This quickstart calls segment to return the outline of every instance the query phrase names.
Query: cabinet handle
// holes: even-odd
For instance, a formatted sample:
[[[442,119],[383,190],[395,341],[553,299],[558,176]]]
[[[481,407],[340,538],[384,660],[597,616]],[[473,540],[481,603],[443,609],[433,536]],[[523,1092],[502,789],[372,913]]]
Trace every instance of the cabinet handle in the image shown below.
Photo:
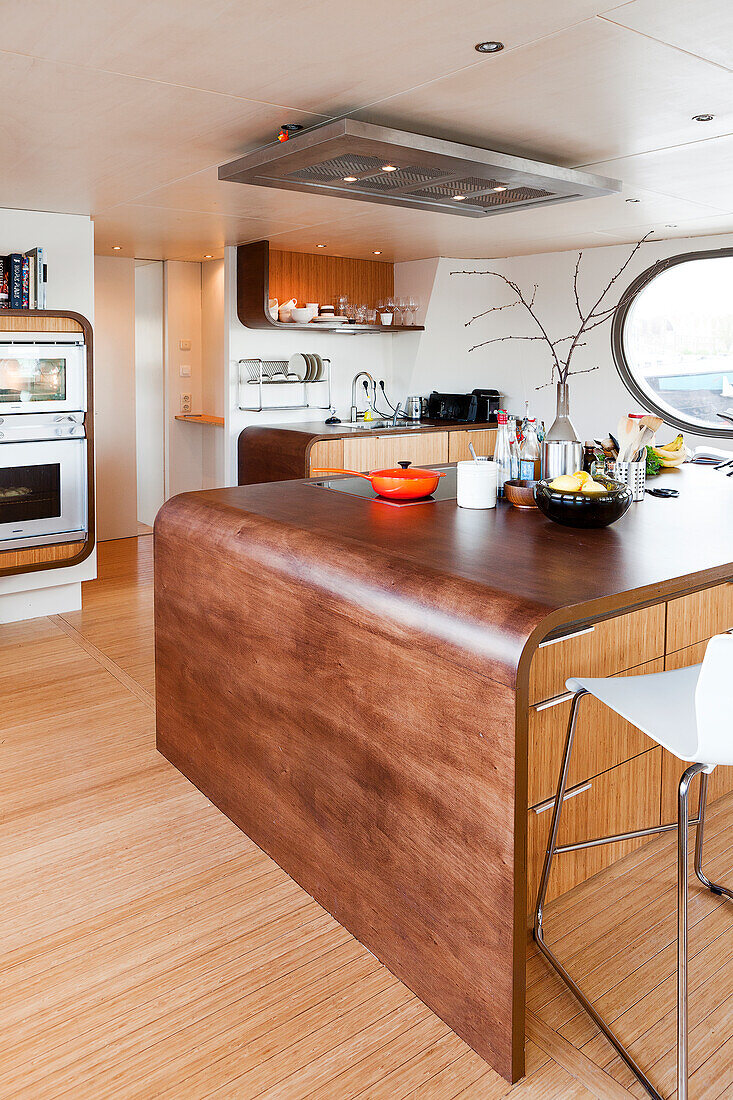
[[[594,632],[596,626],[592,626],[574,632],[540,642],[537,648],[543,648]]]
[[[535,705],[535,711],[538,712],[550,708],[568,701],[572,699],[575,693],[571,692],[568,692],[564,694]]]
[[[592,788],[592,781],[586,783],[578,786],[567,792],[563,798],[563,802],[568,800]],[[532,808],[533,812],[538,815],[553,807],[555,802],[555,796]]]

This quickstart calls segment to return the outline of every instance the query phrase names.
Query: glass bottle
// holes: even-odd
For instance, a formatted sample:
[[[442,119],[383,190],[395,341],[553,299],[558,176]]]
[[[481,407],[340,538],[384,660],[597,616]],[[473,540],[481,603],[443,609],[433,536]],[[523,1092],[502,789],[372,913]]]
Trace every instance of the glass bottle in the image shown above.
[[[541,465],[540,448],[537,434],[536,423],[535,419],[530,419],[523,440],[520,459],[520,475],[522,479],[531,480],[539,480]]]
[[[511,465],[511,452],[506,410],[499,410],[497,415],[498,419],[497,435],[494,453],[494,460],[497,465],[497,492],[500,497],[504,495],[504,483],[512,478]]]
[[[509,416],[507,422],[509,437],[511,460],[511,479],[517,479],[520,477],[520,450],[517,435],[517,427],[516,418]]]

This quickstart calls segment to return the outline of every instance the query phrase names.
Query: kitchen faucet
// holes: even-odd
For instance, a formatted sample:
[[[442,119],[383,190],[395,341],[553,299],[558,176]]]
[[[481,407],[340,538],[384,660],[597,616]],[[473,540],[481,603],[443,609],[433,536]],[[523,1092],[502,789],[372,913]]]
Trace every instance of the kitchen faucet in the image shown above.
[[[369,383],[371,383],[372,393],[372,406],[375,407],[376,397],[376,383],[370,374],[366,371],[360,371],[354,377],[352,381],[351,404],[351,423],[357,423],[359,416],[357,402],[357,384],[361,378],[364,380],[364,386],[368,398],[369,394]]]

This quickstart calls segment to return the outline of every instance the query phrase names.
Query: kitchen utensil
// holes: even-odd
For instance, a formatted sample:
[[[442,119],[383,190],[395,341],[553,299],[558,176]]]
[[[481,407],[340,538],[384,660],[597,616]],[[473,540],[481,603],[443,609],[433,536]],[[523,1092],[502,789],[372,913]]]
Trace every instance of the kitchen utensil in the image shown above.
[[[647,414],[641,418],[640,423],[643,427],[651,428],[652,433],[656,433],[663,424],[663,418]]]
[[[469,451],[471,455],[474,462],[477,461],[477,457],[473,443],[469,441]]]
[[[602,528],[616,521],[627,512],[632,502],[632,493],[629,486],[597,474],[595,479],[605,486],[608,491],[603,494],[589,494],[550,489],[547,478],[537,482],[535,489],[535,499],[540,510],[550,519],[562,525],[577,528]]]
[[[431,495],[435,490],[441,477],[445,476],[445,472],[428,470],[416,467],[410,469],[410,461],[399,462],[399,467],[366,473],[347,469],[329,468],[318,468],[311,472],[315,474],[331,473],[357,476],[370,481],[376,494],[387,499],[408,500],[417,500]]]
[[[679,496],[679,491],[674,489],[664,488],[658,487],[660,488],[645,489],[646,493],[654,497],[663,498],[674,498]]]
[[[618,458],[622,461],[629,461],[637,449],[635,445],[640,435],[640,431],[637,421],[631,417],[627,416],[621,418],[618,424],[617,431],[619,446],[619,453]]]
[[[406,418],[412,420],[419,420],[421,416],[421,409],[422,405],[420,396],[416,395],[411,395],[406,398],[404,409]]]
[[[535,509],[537,506],[534,496],[534,490],[537,482],[533,480],[521,479],[511,479],[504,482],[504,494],[507,500],[515,507],[521,510],[525,510]]]
[[[546,479],[551,480],[558,476],[574,473],[582,468],[583,446],[580,441],[552,440],[545,439],[542,444],[542,471]]]
[[[458,507],[470,509],[486,509],[496,507],[498,492],[498,464],[487,459],[478,458],[473,461],[459,461],[456,466],[456,498]]]
[[[633,499],[636,503],[644,499],[646,472],[646,449],[644,447],[641,458],[637,461],[616,461],[614,471],[616,480],[629,486],[632,492]]]

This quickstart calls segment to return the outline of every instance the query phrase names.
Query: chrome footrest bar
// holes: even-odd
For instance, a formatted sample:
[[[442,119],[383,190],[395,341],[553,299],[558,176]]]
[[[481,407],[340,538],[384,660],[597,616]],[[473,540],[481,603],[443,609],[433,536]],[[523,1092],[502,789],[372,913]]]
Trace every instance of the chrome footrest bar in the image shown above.
[[[625,833],[613,835],[555,847],[553,854],[560,854],[627,840],[677,830],[679,824],[675,823],[641,829]],[[700,818],[696,817],[689,820],[689,826],[698,825]]]

